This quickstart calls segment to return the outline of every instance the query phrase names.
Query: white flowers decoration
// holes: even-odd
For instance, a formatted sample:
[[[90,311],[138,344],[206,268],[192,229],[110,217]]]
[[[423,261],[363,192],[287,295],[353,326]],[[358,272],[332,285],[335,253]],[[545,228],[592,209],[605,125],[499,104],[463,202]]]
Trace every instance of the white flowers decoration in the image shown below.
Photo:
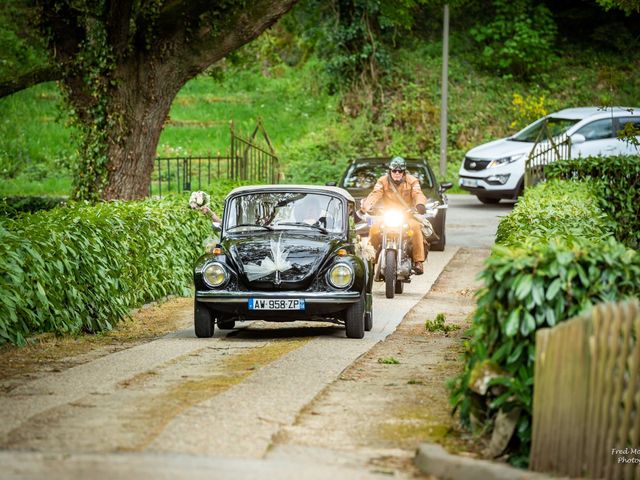
[[[279,239],[277,242],[272,240],[270,241],[271,249],[271,258],[267,257],[262,260],[259,265],[254,263],[246,264],[245,267],[245,272],[250,282],[260,278],[267,276],[274,272],[283,272],[292,268],[292,264],[286,260],[289,252],[284,250]],[[279,283],[279,275],[277,275],[275,284]]]

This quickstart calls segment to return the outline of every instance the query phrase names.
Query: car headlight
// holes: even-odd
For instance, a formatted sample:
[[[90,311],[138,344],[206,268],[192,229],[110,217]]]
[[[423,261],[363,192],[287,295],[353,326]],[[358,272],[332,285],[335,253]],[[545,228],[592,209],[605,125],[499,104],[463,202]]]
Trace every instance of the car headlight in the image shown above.
[[[383,221],[385,225],[392,227],[396,227],[400,226],[403,222],[404,218],[402,212],[395,210],[389,210],[384,213]]]
[[[515,162],[521,158],[526,154],[523,153],[519,153],[521,154],[511,155],[513,156],[504,157],[492,160],[487,166],[486,168],[493,168]]]
[[[227,279],[228,275],[226,270],[222,264],[215,262],[207,264],[203,271],[203,278],[206,284],[211,287],[218,287],[225,283]]]
[[[328,276],[328,280],[331,285],[337,288],[348,288],[352,284],[354,277],[353,270],[351,266],[345,263],[336,263],[330,270]]]

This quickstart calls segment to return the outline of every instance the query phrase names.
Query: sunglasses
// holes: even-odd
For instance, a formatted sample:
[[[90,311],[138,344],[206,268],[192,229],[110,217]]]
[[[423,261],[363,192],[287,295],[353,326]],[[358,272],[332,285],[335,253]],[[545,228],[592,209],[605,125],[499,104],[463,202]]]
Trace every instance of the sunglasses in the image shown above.
[[[403,173],[406,171],[403,169],[391,169],[390,171],[394,173]]]

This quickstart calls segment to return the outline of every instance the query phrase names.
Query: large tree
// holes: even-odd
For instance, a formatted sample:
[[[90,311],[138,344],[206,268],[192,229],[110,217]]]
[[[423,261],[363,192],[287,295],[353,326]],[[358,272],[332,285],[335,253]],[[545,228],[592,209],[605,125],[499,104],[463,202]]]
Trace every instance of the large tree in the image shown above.
[[[79,198],[128,199],[141,198],[147,194],[159,136],[173,100],[180,89],[186,82],[226,55],[252,40],[273,24],[293,6],[297,0],[22,0],[40,36],[44,38],[49,54],[49,63],[0,84],[0,97],[39,82],[58,79],[72,109],[83,137],[74,194]]]

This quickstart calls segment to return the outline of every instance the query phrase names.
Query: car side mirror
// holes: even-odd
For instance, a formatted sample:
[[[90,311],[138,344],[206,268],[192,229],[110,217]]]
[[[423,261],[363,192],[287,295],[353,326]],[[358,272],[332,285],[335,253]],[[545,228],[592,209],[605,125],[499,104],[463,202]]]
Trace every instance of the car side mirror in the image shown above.
[[[222,227],[220,222],[212,222],[212,230],[219,235],[220,235],[222,231]]]
[[[335,186],[338,184],[334,181],[329,181],[331,182],[326,182],[325,186]]]
[[[453,184],[450,182],[441,183],[439,188],[441,192],[443,192],[451,188],[452,188]]]
[[[584,143],[586,141],[586,137],[584,135],[577,133],[576,133],[570,136],[571,142],[571,144],[577,145],[578,144]]]

